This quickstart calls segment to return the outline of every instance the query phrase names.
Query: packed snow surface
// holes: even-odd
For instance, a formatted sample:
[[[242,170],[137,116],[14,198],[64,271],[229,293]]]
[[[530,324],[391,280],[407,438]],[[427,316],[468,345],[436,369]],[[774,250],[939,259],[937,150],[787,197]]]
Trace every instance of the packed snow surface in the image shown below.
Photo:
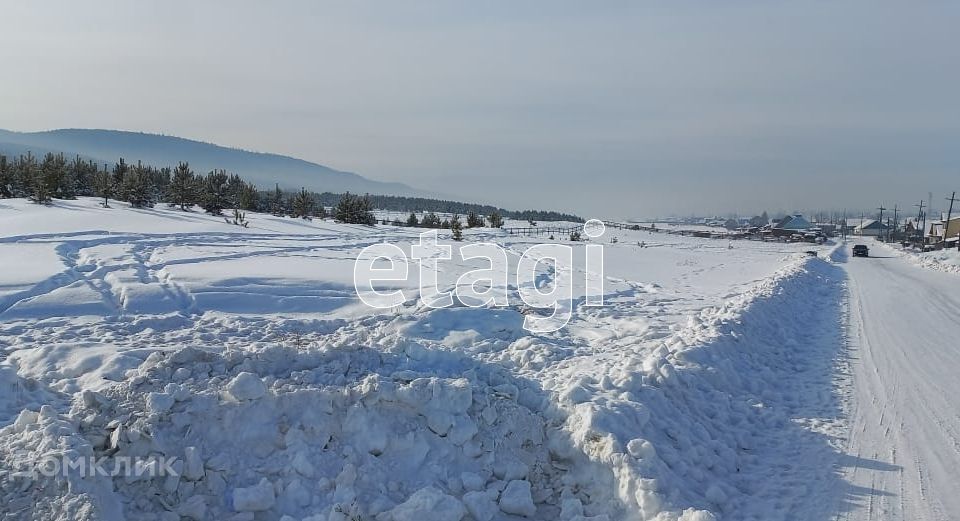
[[[90,198],[40,208],[18,199],[0,203],[0,489],[0,510],[12,519],[422,520],[601,520],[822,519],[859,508],[845,474],[851,383],[837,368],[845,363],[845,257],[828,246],[726,241],[610,229],[596,241],[605,247],[605,306],[585,307],[579,289],[569,326],[553,333],[533,334],[521,328],[528,308],[514,297],[507,308],[427,308],[417,297],[416,268],[401,286],[412,298],[397,308],[375,311],[359,302],[352,284],[353,262],[362,247],[388,240],[408,251],[420,231],[388,226],[367,227],[248,214],[249,228],[237,228],[216,217],[167,209],[101,208]],[[100,458],[108,469],[125,458],[169,458],[175,472],[164,475],[24,475],[34,462],[53,456]],[[465,243],[491,241],[505,247],[511,264],[538,239],[509,236],[498,230],[467,230]],[[460,260],[456,251],[440,275],[447,289],[477,263]],[[574,244],[575,278],[584,276],[584,244]]]
[[[839,519],[862,520],[906,519],[911,520],[950,520],[960,516],[960,497],[956,492],[960,483],[960,417],[957,399],[960,394],[960,354],[957,317],[960,312],[960,276],[926,262],[905,262],[919,259],[956,258],[956,251],[897,254],[892,248],[871,244],[870,259],[842,256],[849,278],[851,298],[850,367],[854,383],[850,404],[850,433],[842,464],[848,492]]]

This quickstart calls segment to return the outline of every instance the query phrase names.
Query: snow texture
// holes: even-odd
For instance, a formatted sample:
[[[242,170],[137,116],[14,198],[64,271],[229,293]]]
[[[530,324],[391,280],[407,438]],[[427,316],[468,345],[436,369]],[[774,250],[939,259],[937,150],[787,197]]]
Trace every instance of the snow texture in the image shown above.
[[[527,309],[512,298],[510,307],[429,309],[416,299],[417,278],[398,285],[412,297],[396,310],[371,310],[357,300],[352,283],[352,262],[362,247],[387,240],[409,249],[417,230],[346,225],[248,214],[248,230],[202,214],[165,209],[99,208],[93,199],[40,208],[14,199],[0,208],[0,260],[18,269],[0,271],[0,386],[16,392],[0,394],[0,509],[15,519],[244,519],[405,521],[430,519],[599,521],[828,518],[853,494],[841,474],[849,389],[834,371],[844,349],[845,275],[841,256],[817,245],[821,259],[803,255],[809,245],[724,241],[610,229],[605,236],[605,307],[583,307],[583,288],[576,288],[573,320],[562,331],[534,336],[520,327]],[[149,456],[176,458],[176,475],[159,477],[99,476],[16,477],[14,470],[50,454],[90,456],[110,461]],[[481,229],[464,231],[467,241],[494,241],[507,249],[513,271],[519,254],[537,240]],[[456,256],[441,272],[441,286],[452,289],[461,273],[479,266]],[[583,244],[574,245],[575,279],[584,277]]]

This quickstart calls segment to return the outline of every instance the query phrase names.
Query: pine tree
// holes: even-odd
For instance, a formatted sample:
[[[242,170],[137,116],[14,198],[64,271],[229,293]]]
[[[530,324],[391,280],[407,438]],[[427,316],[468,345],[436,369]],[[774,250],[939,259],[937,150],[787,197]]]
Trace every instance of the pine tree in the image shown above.
[[[490,224],[490,227],[495,228],[501,228],[503,225],[503,219],[501,215],[498,211],[494,211],[488,216],[488,220]]]
[[[244,184],[240,191],[237,203],[239,208],[246,211],[256,210],[258,202],[258,193],[255,186],[250,183],[244,183]]]
[[[294,198],[292,205],[293,212],[292,213],[293,217],[298,218],[309,219],[312,213],[313,206],[314,204],[312,196],[302,187],[301,190]]]
[[[452,237],[454,241],[462,241],[463,237],[462,226],[459,215],[454,214],[449,223],[452,233]]]
[[[151,186],[151,199],[155,202],[164,198],[169,194],[172,181],[172,169],[169,167],[164,167],[157,169],[149,167],[149,179]]]
[[[361,197],[345,192],[340,198],[334,209],[334,219],[344,223],[372,225],[376,223],[376,219],[372,213],[373,205],[368,195]]]
[[[34,180],[32,192],[29,198],[31,201],[37,204],[50,204],[52,201],[51,191],[44,175],[34,175],[33,180]]]
[[[28,151],[26,155],[22,155],[13,162],[10,175],[11,191],[13,197],[30,197],[33,191],[35,181],[34,178],[38,173],[39,169],[34,156]]]
[[[285,213],[284,208],[283,193],[280,188],[278,184],[275,185],[275,190],[271,199],[271,213],[275,216],[283,216]]]
[[[484,224],[484,219],[475,212],[471,210],[468,214],[466,221],[467,227],[470,228],[482,227]]]
[[[120,190],[123,185],[124,179],[129,169],[123,158],[121,157],[114,167],[112,172],[113,176],[113,185],[115,190]]]
[[[73,193],[71,198],[69,193],[63,197],[70,199],[74,198],[78,195],[87,195],[91,193],[91,177],[92,173],[89,168],[91,163],[82,160],[77,154],[68,167],[68,175],[72,183],[67,187],[68,191],[72,188]]]
[[[240,207],[240,198],[245,187],[246,183],[237,174],[233,174],[228,178],[227,187],[227,194],[228,206],[235,207]]]
[[[441,222],[438,216],[434,212],[430,212],[425,215],[421,221],[421,226],[425,228],[441,228]]]
[[[202,195],[200,205],[206,212],[212,215],[221,215],[223,210],[226,208],[228,196],[227,191],[228,176],[225,170],[215,170],[208,173],[204,179]]]
[[[196,203],[197,178],[187,162],[180,162],[174,170],[169,189],[171,205],[179,206],[182,211],[185,211]]]
[[[0,154],[0,198],[7,198],[12,197],[10,175],[10,166],[5,155]]]
[[[411,212],[410,216],[408,218],[406,223],[408,227],[416,227],[420,224],[418,219],[415,213]]]
[[[87,195],[94,195],[94,185],[93,178],[99,170],[98,165],[93,160],[89,160],[85,166],[85,174],[83,177],[83,183],[82,194]]]
[[[109,198],[114,197],[115,191],[114,176],[113,178],[105,163],[103,170],[97,170],[93,176],[93,187],[95,195],[104,199],[102,206],[105,208],[109,208]]]
[[[28,152],[25,160],[20,162],[21,174],[28,183],[29,191],[29,199],[33,202],[39,204],[49,204],[51,201],[51,189],[48,183],[48,179],[37,163],[34,157]]]
[[[46,153],[41,166],[41,174],[44,179],[44,183],[51,197],[67,199],[75,199],[75,186],[63,154]]]
[[[241,212],[240,210],[235,208],[233,211],[233,217],[225,219],[227,223],[247,228],[249,224],[245,217],[245,213]]]
[[[375,224],[375,218],[373,214],[373,203],[368,193],[361,197],[356,197],[356,214],[358,223],[362,224],[371,225]]]
[[[137,165],[125,174],[121,186],[121,192],[125,200],[134,208],[142,208],[153,206],[152,187],[149,170],[138,161]]]

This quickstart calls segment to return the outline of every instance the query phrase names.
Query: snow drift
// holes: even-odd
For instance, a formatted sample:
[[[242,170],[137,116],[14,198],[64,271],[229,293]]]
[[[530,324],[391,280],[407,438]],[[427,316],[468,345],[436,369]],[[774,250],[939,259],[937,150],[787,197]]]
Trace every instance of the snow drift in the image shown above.
[[[64,220],[44,219],[44,233],[31,232],[33,207],[18,207],[9,222],[17,235],[0,239],[0,255],[13,257],[21,245],[37,249],[37,268],[19,272],[2,293],[0,384],[18,391],[0,402],[0,507],[14,519],[243,519],[403,521],[413,519],[608,521],[812,518],[828,510],[841,487],[834,471],[834,438],[841,426],[832,366],[841,349],[842,274],[831,262],[806,257],[799,246],[743,242],[734,249],[715,241],[626,231],[606,251],[608,282],[606,307],[576,310],[568,329],[536,336],[521,329],[523,308],[433,310],[416,305],[377,314],[354,305],[345,287],[352,256],[370,241],[414,239],[401,229],[357,227],[250,215],[251,229],[237,234],[217,219],[160,209],[131,213],[128,220],[78,202],[63,209]],[[126,458],[175,458],[172,475],[21,476],[22,467],[51,456],[96,458],[109,463]],[[472,229],[467,237],[501,241],[513,252],[530,241]]]

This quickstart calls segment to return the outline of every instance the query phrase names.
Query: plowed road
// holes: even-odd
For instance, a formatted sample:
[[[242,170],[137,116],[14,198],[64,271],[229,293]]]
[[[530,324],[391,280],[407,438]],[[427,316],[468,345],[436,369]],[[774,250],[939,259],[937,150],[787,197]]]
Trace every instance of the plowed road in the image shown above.
[[[924,269],[894,255],[881,246],[871,246],[872,258],[847,258],[845,264],[849,277],[850,303],[850,326],[849,333],[852,382],[850,428],[843,468],[849,486],[837,518],[856,520],[960,520],[960,275]]]

